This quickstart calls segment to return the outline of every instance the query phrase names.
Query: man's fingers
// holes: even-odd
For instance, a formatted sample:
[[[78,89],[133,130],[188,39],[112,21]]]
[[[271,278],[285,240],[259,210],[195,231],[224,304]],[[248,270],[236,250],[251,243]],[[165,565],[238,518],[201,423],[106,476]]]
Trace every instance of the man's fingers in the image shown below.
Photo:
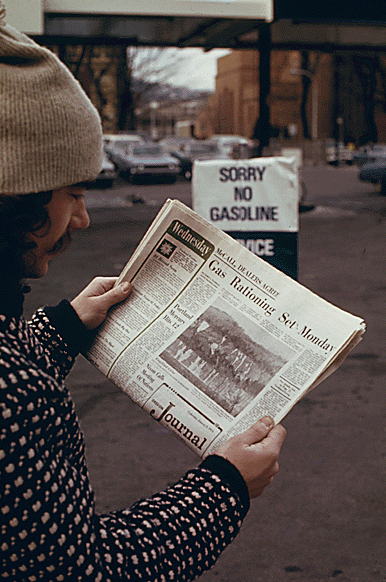
[[[285,428],[281,425],[277,425],[268,433],[264,442],[264,445],[279,453],[285,439],[287,432]]]
[[[279,465],[277,461],[274,461],[273,464],[269,465],[262,473],[257,476],[256,477],[253,481],[257,483],[262,482],[270,482],[273,478],[279,471]]]
[[[246,445],[252,445],[257,443],[267,436],[270,431],[274,426],[274,422],[272,418],[268,417],[264,417],[254,424],[248,429],[239,435],[238,434],[238,438]]]
[[[271,470],[270,475],[272,479],[279,471],[279,464],[280,463],[276,462],[275,463]]]
[[[125,297],[131,292],[132,288],[132,284],[126,281],[123,281],[123,282],[113,289],[113,291],[116,291],[122,298],[122,294]]]
[[[117,280],[117,277],[95,277],[84,290],[88,296],[99,296],[111,290],[114,286]]]
[[[107,312],[109,308],[117,303],[122,301],[128,296],[132,289],[132,285],[128,282],[124,282],[119,285],[111,289],[104,294],[100,296],[99,300],[102,301]]]

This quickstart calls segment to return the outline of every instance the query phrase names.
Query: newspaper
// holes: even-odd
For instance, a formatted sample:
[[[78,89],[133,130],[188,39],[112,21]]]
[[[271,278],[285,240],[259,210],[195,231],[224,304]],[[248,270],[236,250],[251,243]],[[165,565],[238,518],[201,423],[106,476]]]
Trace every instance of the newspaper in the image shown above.
[[[278,424],[299,399],[339,366],[350,351],[360,340],[365,330],[364,321],[330,304],[261,259],[178,201],[167,200],[118,279],[117,284],[124,280],[132,282],[133,290],[126,302],[114,307],[101,327],[86,357],[155,420],[168,428],[202,458],[231,437],[243,431],[260,418],[268,414]]]

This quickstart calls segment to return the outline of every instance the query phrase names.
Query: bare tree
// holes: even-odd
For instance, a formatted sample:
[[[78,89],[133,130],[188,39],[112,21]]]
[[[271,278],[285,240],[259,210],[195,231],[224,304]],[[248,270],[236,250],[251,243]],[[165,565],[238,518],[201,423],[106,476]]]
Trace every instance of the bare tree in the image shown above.
[[[378,131],[374,117],[377,85],[377,73],[379,70],[379,59],[377,55],[354,55],[354,65],[362,86],[362,92],[364,111],[364,115],[367,128],[367,135],[362,138],[362,141],[376,143],[378,140]]]
[[[379,55],[378,60],[379,71],[380,79],[380,87],[381,85],[379,101],[382,105],[382,108],[385,113],[386,111],[386,62],[385,55]]]
[[[127,87],[126,102],[130,102],[132,108],[132,112],[123,112],[122,121],[120,128],[123,129],[122,124],[126,118],[126,129],[135,129],[136,118],[135,110],[148,106],[152,101],[156,101],[161,97],[160,87],[172,84],[173,78],[179,71],[188,57],[179,48],[141,47],[128,47],[126,53]],[[127,124],[129,118],[131,122],[131,126]],[[125,103],[125,99],[121,99],[121,103]]]
[[[140,79],[143,83],[137,87],[137,97],[142,101],[146,100],[146,94],[149,90],[147,86],[155,84],[168,84],[179,71],[185,62],[186,57],[181,49],[175,48],[147,47],[127,47],[127,66],[130,78]]]
[[[136,109],[152,100],[158,86],[169,82],[182,66],[187,57],[180,48],[170,49],[154,47],[128,47],[124,45],[61,45],[56,47],[50,47],[69,68],[80,82],[93,101],[99,112],[104,126],[116,130],[134,130],[136,125]]]
[[[307,114],[307,103],[313,76],[316,74],[320,59],[319,53],[313,53],[313,58],[310,60],[310,52],[303,50],[301,53],[301,70],[307,71],[310,75],[302,75],[302,93],[300,109],[303,133],[303,136],[306,140],[311,138]]]

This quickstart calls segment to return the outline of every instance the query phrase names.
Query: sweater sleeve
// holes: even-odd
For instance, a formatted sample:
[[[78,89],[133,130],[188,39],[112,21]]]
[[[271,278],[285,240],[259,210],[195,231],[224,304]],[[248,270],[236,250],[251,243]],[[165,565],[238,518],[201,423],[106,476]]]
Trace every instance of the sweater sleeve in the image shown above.
[[[148,499],[139,501],[127,510],[112,512],[99,518],[98,544],[100,556],[109,579],[130,580],[151,580],[155,582],[178,581],[192,581],[213,566],[222,552],[237,535],[249,507],[249,497],[246,485],[236,468],[222,457],[211,455],[199,467],[190,471],[174,485]]]
[[[80,351],[85,351],[96,333],[87,329],[68,300],[62,300],[57,306],[46,306],[43,311],[48,318],[51,324],[66,343],[70,354],[74,357],[78,355]]]
[[[94,334],[86,328],[71,305],[67,300],[63,300],[56,306],[50,306],[43,308],[39,308],[33,315],[29,322],[29,327],[42,345],[46,353],[50,359],[60,370],[60,375],[65,378],[73,366],[76,357],[82,349],[84,351],[91,342]]]
[[[212,455],[170,487],[126,509],[99,515],[95,512],[94,495],[89,481],[83,438],[72,401],[41,345],[21,321],[19,329],[12,323],[7,336],[3,334],[0,367],[1,388],[0,393],[0,477],[2,485],[0,496],[1,534],[0,551],[0,571],[8,573],[8,579],[23,582],[31,580],[89,582],[137,582],[141,580],[190,582],[213,566],[223,550],[236,536],[249,506],[247,487],[238,470],[224,458]],[[37,324],[45,328],[47,323],[42,315]],[[60,348],[48,346],[53,352]]]

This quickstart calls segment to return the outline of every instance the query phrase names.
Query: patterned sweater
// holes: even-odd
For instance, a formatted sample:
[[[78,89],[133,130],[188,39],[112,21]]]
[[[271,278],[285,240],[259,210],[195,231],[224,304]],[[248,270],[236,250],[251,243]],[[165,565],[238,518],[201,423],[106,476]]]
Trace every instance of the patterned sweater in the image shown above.
[[[0,545],[1,552],[0,579],[13,582],[56,581],[108,582],[131,581],[163,582],[192,580],[213,565],[220,554],[236,535],[249,506],[249,497],[245,482],[236,468],[223,458],[215,455],[209,456],[196,468],[190,471],[174,485],[150,498],[138,502],[128,509],[97,516],[85,459],[84,442],[71,398],[64,384],[64,380],[85,337],[85,331],[75,312],[67,301],[57,307],[38,310],[29,323],[23,319],[0,314]]]

